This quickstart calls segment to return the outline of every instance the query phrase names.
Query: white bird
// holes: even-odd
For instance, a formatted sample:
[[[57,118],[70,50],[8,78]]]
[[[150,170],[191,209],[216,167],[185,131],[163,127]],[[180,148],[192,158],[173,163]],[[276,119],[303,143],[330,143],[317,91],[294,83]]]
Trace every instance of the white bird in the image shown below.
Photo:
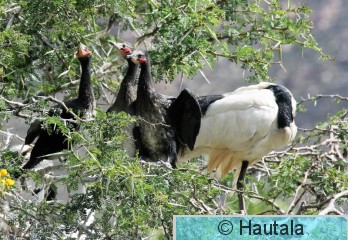
[[[187,147],[178,154],[178,163],[203,155],[209,155],[208,166],[208,171],[215,171],[222,177],[232,170],[236,170],[236,174],[234,185],[237,183],[237,189],[242,190],[243,186],[241,182],[244,178],[247,167],[259,161],[270,152],[285,146],[294,139],[297,132],[297,128],[294,121],[296,109],[296,102],[289,90],[282,86],[267,82],[263,82],[258,84],[239,88],[233,92],[220,95],[201,97],[198,99],[203,114],[198,136],[196,137],[193,150],[191,152]],[[243,196],[240,193],[239,197],[241,210],[244,210]]]

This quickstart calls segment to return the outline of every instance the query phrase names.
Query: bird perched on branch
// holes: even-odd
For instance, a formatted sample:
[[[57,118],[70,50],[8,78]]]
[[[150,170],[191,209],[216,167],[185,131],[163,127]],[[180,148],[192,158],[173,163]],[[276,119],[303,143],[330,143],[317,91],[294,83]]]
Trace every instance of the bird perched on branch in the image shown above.
[[[137,89],[135,80],[138,68],[138,64],[136,64],[130,59],[126,56],[132,53],[132,49],[128,44],[122,43],[117,43],[113,41],[108,41],[121,55],[127,62],[128,66],[127,72],[122,81],[115,101],[111,107],[106,112],[113,112],[118,113],[122,111],[134,116],[134,102],[136,99],[136,91]]]
[[[216,95],[199,97],[199,103],[203,116],[201,119],[198,136],[195,140],[192,152],[187,148],[179,152],[179,157],[178,162],[183,162],[201,155],[209,155],[208,170],[211,171],[216,170],[218,175],[222,177],[228,173],[232,168],[236,170],[234,186],[237,182],[237,189],[242,190],[243,186],[241,182],[244,178],[247,167],[260,160],[271,151],[281,148],[285,146],[294,139],[297,132],[297,128],[294,121],[296,109],[296,102],[289,90],[282,86],[271,83],[263,82],[262,83],[245,87],[241,87],[233,92],[220,95]],[[239,193],[239,200],[241,208],[244,212],[243,196]]]
[[[189,97],[191,92],[185,91],[177,98],[169,98],[156,92],[153,86],[151,71],[151,65],[149,56],[146,51],[136,50],[128,56],[134,63],[140,64],[141,70],[138,83],[137,98],[135,102],[135,114],[141,118],[138,125],[135,129],[134,133],[135,137],[139,142],[138,146],[140,157],[151,161],[168,161],[175,169],[178,149],[189,141],[182,132],[178,131],[181,135],[177,135],[173,127],[173,122],[177,127],[182,125],[182,119],[186,117],[187,119],[191,118],[181,114],[192,104],[195,114],[193,115],[200,123],[200,109],[197,102],[193,96]],[[180,114],[173,114],[176,110]],[[186,101],[181,101],[184,99],[191,99]]]
[[[122,43],[117,43],[113,41],[108,41],[121,55],[127,62],[128,68],[123,80],[122,81],[117,95],[115,101],[111,107],[107,111],[107,113],[114,113],[125,112],[131,115],[135,115],[135,108],[136,92],[137,88],[135,79],[136,79],[137,72],[138,68],[138,64],[134,63],[131,59],[127,58],[127,55],[132,53],[132,49],[128,44]],[[136,143],[133,135],[134,127],[134,123],[126,127],[126,132],[128,133],[128,137],[124,140],[123,144],[123,148],[127,151],[128,155],[134,157],[136,153]]]
[[[61,105],[57,105],[49,111],[49,116],[58,116],[64,119],[74,119],[74,115],[85,118],[90,118],[94,112],[95,106],[95,101],[91,79],[91,52],[84,44],[79,44],[78,50],[76,55],[80,62],[81,66],[81,76],[78,97],[72,100],[64,102],[65,108]],[[52,125],[49,126],[50,130],[42,128],[42,121],[36,120],[31,125],[28,130],[25,140],[25,144],[30,144],[37,138],[38,138],[31,152],[30,159],[22,168],[24,170],[33,168],[43,160],[45,155],[56,153],[68,148],[68,141],[67,136],[60,131],[56,126]],[[75,131],[79,130],[79,124],[75,122],[69,122],[69,128],[71,131]],[[65,107],[72,110],[73,114],[68,111]],[[17,177],[21,174],[17,173]]]

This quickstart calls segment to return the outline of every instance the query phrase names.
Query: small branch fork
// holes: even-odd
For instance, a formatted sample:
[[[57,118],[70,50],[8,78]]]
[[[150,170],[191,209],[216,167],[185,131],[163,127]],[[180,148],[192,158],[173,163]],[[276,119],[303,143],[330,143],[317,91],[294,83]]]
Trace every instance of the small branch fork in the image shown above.
[[[320,211],[318,215],[327,215],[331,213],[333,213],[339,215],[344,215],[344,213],[338,210],[335,205],[335,202],[339,199],[345,197],[343,198],[348,198],[348,190],[346,190],[344,191],[334,195],[333,196],[329,198],[327,207]]]
[[[302,99],[296,104],[299,105],[300,105],[306,102],[311,101],[316,101],[320,99],[333,99],[345,101],[348,101],[348,97],[345,97],[337,94],[329,95],[320,94],[310,97]]]

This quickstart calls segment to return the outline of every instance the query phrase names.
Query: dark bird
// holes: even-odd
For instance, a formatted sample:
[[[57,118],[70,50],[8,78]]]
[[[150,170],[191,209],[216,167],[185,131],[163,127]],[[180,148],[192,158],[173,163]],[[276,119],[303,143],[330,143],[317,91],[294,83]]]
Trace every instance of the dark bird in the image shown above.
[[[24,170],[33,168],[42,161],[45,155],[56,153],[68,148],[68,139],[62,132],[53,125],[48,126],[50,130],[42,129],[42,121],[36,120],[31,125],[28,130],[25,140],[25,144],[30,144],[37,138],[38,138],[31,152],[30,159],[22,168]],[[87,47],[80,43],[76,55],[80,62],[82,70],[78,96],[76,99],[64,102],[65,106],[75,114],[82,118],[90,118],[94,112],[95,102],[91,80],[91,51],[87,49]],[[49,111],[49,116],[59,116],[63,119],[74,119],[73,115],[60,105],[58,105]],[[72,131],[78,131],[80,126],[75,122],[69,122],[69,129]]]
[[[187,116],[181,113],[189,108],[190,103],[197,107],[195,109],[199,113],[192,116],[198,116],[200,113],[198,102],[193,98],[187,101],[183,99],[189,98],[190,93],[187,89],[181,93],[178,98],[167,97],[156,92],[153,86],[151,71],[151,65],[149,56],[147,52],[139,50],[135,50],[132,54],[127,56],[135,63],[140,64],[141,70],[138,83],[137,98],[135,102],[135,114],[140,118],[138,126],[134,130],[134,136],[139,141],[138,146],[140,158],[152,161],[162,161],[169,162],[174,168],[176,167],[177,153],[181,147],[187,145],[187,137],[180,129],[176,131],[172,126],[179,128],[183,125],[182,120]],[[201,119],[199,115],[198,120]]]
[[[217,177],[222,177],[227,174],[230,170],[236,170],[233,186],[237,185],[237,189],[242,190],[243,186],[241,182],[244,178],[247,167],[259,161],[270,152],[285,146],[294,139],[297,132],[297,128],[294,121],[296,109],[296,102],[289,90],[284,87],[272,83],[262,82],[262,83],[245,87],[241,87],[233,92],[220,95],[205,96],[198,99],[203,116],[201,119],[201,124],[199,128],[199,134],[195,140],[193,150],[186,148],[179,152],[179,157],[178,162],[184,162],[195,157],[202,155],[209,155],[208,170],[212,171],[216,170]],[[242,194],[239,194],[239,199],[241,211],[245,211],[245,208]]]
[[[114,103],[107,111],[107,113],[114,113],[125,112],[133,116],[135,113],[135,108],[136,92],[137,88],[135,80],[137,75],[138,65],[126,57],[127,55],[132,53],[131,47],[124,43],[118,43],[111,41],[108,42],[120,53],[123,58],[127,61],[128,67],[126,74],[120,85],[120,87]],[[133,135],[134,128],[134,124],[129,124],[125,129],[125,131],[128,136],[122,143],[123,148],[125,149],[129,156],[134,157],[136,154],[137,142]]]
[[[113,112],[118,113],[122,111],[134,116],[134,102],[136,99],[136,92],[137,88],[135,80],[138,68],[138,64],[136,64],[125,56],[129,55],[133,52],[130,47],[124,43],[117,43],[112,41],[108,41],[121,55],[128,63],[128,69],[124,78],[121,83],[117,96],[114,103],[106,112]]]

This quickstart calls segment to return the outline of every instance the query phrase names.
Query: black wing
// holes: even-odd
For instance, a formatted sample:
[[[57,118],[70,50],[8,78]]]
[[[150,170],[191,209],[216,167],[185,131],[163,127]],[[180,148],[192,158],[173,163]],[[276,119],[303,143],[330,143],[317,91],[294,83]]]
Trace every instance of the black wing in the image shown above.
[[[36,119],[30,126],[27,132],[27,134],[25,138],[25,144],[28,145],[30,144],[39,136],[41,131],[41,127],[42,121]]]
[[[172,126],[175,130],[178,138],[183,144],[187,144],[190,150],[193,150],[195,144],[196,138],[199,132],[201,121],[202,113],[197,98],[193,92],[188,89],[184,89],[177,98],[173,101],[168,110],[169,118]]]
[[[28,145],[32,143],[36,138],[40,136],[42,130],[41,125],[42,125],[42,121],[37,119],[33,122],[32,122],[28,130],[27,129],[27,134],[25,138],[25,144]],[[51,116],[58,116],[62,114],[62,110],[58,105],[49,110],[48,115]]]

